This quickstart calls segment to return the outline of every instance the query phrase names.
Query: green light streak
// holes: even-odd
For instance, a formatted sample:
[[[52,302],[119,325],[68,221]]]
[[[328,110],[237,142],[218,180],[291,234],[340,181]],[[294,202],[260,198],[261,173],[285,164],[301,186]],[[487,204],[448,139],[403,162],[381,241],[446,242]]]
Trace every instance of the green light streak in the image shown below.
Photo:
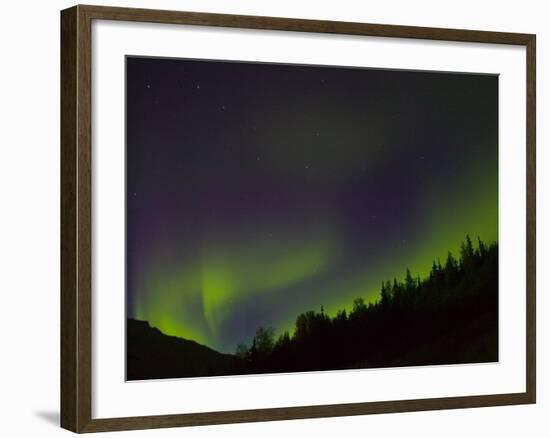
[[[272,239],[260,239],[229,243],[205,242],[201,251],[200,261],[193,264],[158,264],[148,273],[148,278],[135,303],[134,313],[136,318],[147,320],[166,334],[179,336],[209,345],[217,345],[220,340],[219,328],[221,323],[232,314],[239,302],[252,297],[257,298],[264,294],[272,293],[280,288],[288,287],[313,277],[327,269],[334,261],[338,253],[338,246],[334,238],[321,237],[317,235],[304,241],[293,239],[291,244]]]

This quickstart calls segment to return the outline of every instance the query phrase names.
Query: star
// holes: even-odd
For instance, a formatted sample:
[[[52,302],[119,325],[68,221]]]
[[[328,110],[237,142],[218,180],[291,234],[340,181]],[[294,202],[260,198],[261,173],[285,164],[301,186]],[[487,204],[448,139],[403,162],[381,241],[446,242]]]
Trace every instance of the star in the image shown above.
[[[260,161],[260,156],[257,156],[257,161]]]
[[[200,89],[201,88],[200,84],[196,84],[196,89]]]
[[[223,111],[226,109],[225,105],[222,105],[221,108],[222,112]]]
[[[151,88],[151,84],[149,83],[147,83],[146,86],[147,89],[150,89]]]

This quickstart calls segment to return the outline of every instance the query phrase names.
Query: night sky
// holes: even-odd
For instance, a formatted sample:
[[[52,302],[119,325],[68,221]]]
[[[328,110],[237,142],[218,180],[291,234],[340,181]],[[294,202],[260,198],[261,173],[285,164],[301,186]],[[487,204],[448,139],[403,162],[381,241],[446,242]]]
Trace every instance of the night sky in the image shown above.
[[[350,308],[355,297],[376,300],[383,280],[403,277],[407,266],[414,275],[426,276],[434,259],[444,260],[449,250],[456,254],[465,234],[491,242],[498,240],[498,80],[497,76],[351,68],[127,57],[127,316],[145,320],[165,333],[195,340],[223,352],[234,352],[238,343],[250,344],[257,326],[274,326],[276,333],[292,328],[297,314],[323,307],[331,316],[337,309]]]

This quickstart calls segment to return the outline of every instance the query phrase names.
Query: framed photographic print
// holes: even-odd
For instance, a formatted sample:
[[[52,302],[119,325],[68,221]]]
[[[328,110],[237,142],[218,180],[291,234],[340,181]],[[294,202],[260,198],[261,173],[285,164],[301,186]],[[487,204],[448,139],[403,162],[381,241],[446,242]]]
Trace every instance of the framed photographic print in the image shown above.
[[[509,33],[88,6],[76,6],[61,12],[61,257],[61,421],[64,428],[77,432],[135,429],[535,403],[535,35]]]

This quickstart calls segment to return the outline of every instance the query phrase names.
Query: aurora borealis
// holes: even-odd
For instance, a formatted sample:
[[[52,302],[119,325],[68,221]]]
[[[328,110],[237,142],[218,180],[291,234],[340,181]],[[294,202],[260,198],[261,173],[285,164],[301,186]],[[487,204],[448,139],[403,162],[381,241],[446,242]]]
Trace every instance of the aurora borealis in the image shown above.
[[[405,266],[414,274],[425,275],[436,258],[444,259],[449,250],[455,253],[466,234],[491,242],[498,240],[498,77],[490,75],[423,72],[311,66],[127,57],[127,316],[143,320],[167,334],[189,338],[223,352],[234,352],[237,343],[249,344],[257,326],[291,329],[298,313],[323,306],[328,314],[350,306],[354,297],[377,300],[382,280],[404,277]]]

